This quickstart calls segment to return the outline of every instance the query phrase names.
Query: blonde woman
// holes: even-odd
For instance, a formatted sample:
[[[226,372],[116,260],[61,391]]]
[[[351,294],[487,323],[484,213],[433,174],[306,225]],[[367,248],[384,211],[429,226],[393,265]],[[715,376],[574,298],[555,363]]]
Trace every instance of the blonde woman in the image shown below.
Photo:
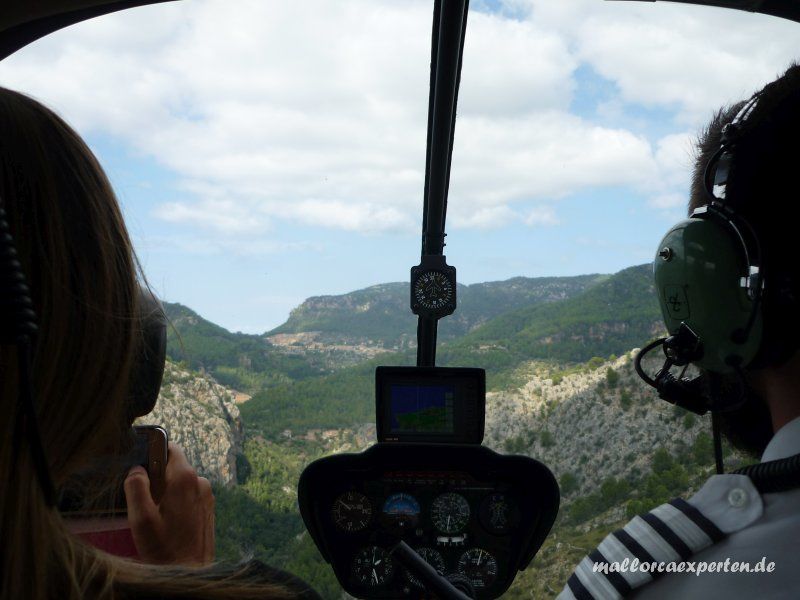
[[[125,481],[131,530],[141,561],[132,561],[105,554],[71,535],[47,493],[49,479],[56,490],[95,456],[114,451],[130,424],[125,412],[129,377],[140,336],[137,317],[138,265],[114,193],[100,165],[80,137],[53,112],[24,95],[0,88],[0,197],[38,319],[38,332],[31,350],[36,419],[26,418],[19,393],[25,378],[19,376],[21,358],[17,346],[0,344],[0,598],[4,599],[243,598],[317,598],[317,594],[300,580],[256,562],[227,567],[213,562],[213,496],[208,481],[197,476],[178,447],[171,444],[164,496],[157,505],[151,499],[146,471],[134,468]]]

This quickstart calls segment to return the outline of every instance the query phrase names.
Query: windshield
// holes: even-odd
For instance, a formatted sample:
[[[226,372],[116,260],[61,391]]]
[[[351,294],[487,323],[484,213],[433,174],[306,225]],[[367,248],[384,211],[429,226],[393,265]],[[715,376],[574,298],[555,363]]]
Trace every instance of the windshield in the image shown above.
[[[375,441],[373,371],[377,364],[414,364],[415,320],[408,307],[409,268],[419,262],[427,117],[432,3],[428,1],[238,2],[194,1],[139,8],[85,22],[48,36],[0,63],[0,84],[30,94],[54,108],[87,139],[115,186],[148,281],[162,299],[182,341],[172,331],[162,395],[151,422],[162,423],[217,486],[218,557],[235,559],[247,553],[305,578],[326,597],[339,597],[341,589],[305,532],[297,510],[296,483],[303,466],[325,453],[360,450]],[[447,220],[447,262],[458,267],[459,309],[440,324],[439,364],[487,368],[487,445],[500,451],[527,454],[549,464],[562,486],[563,504],[557,527],[533,567],[517,577],[508,597],[554,597],[582,553],[610,525],[694,486],[707,476],[713,462],[706,420],[656,403],[631,371],[630,353],[662,330],[649,267],[662,232],[685,215],[695,136],[717,108],[746,98],[785,69],[796,56],[797,24],[762,15],[685,5],[573,0],[473,0],[470,8],[454,146]]]

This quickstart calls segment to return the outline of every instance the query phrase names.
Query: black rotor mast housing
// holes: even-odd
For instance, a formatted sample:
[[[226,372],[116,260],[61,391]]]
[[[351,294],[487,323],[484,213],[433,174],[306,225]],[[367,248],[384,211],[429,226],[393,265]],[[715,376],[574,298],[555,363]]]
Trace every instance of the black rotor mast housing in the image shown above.
[[[435,0],[432,33],[431,71],[429,100],[421,262],[411,270],[411,310],[419,316],[417,335],[417,366],[435,366],[435,360],[438,319],[452,313],[456,307],[456,272],[454,267],[447,265],[444,255],[445,223],[457,103],[469,0]]]

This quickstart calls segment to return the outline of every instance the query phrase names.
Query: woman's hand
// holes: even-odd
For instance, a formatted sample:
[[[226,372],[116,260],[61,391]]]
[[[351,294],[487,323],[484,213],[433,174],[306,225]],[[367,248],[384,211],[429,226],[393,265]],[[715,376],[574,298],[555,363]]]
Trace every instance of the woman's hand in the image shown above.
[[[141,560],[148,563],[163,564],[203,565],[213,561],[215,537],[214,528],[214,508],[215,502],[210,483],[206,478],[200,477],[188,462],[180,446],[170,442],[163,497],[158,504],[153,501],[150,490],[150,481],[146,470],[140,466],[133,467],[129,472],[124,483],[128,512],[128,519],[134,542]]]

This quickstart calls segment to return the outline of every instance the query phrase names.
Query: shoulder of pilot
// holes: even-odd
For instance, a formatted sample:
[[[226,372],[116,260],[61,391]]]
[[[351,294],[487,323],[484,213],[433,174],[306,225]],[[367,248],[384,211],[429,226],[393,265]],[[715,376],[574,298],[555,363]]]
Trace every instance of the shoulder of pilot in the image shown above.
[[[764,500],[749,477],[738,474],[725,474],[711,476],[697,493],[686,502],[700,512],[705,518],[709,520],[726,536],[750,526],[764,515]]]
[[[687,560],[697,553],[718,543],[730,535],[751,526],[764,515],[764,501],[752,481],[745,475],[713,475],[690,500],[676,498],[632,519],[622,528],[611,533],[578,564],[558,599],[563,600],[613,598],[626,597],[639,588],[661,577],[661,574],[642,571],[615,572],[612,565],[629,564],[634,560],[638,563],[677,563]]]

